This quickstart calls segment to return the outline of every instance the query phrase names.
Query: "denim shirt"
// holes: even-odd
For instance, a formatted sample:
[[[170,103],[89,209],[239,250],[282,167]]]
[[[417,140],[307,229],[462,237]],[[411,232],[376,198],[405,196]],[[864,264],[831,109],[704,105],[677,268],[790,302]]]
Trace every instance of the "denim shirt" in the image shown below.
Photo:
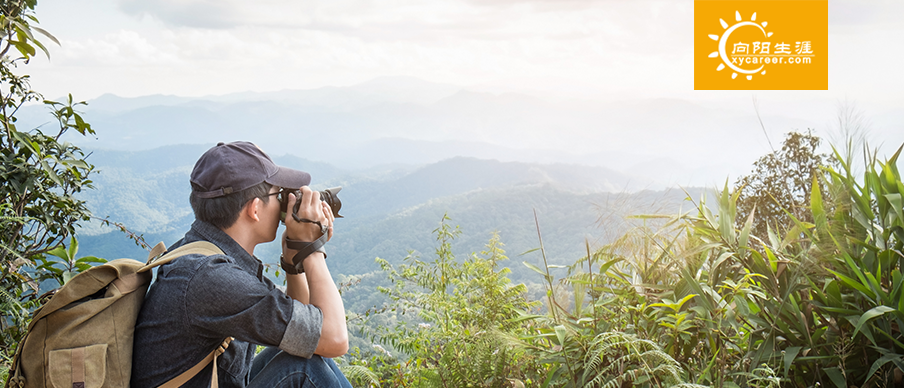
[[[187,243],[202,240],[211,242],[220,248],[226,255],[187,255],[158,267],[156,279],[150,288],[139,315],[135,330],[131,386],[136,388],[157,387],[194,366],[231,335],[235,339],[217,360],[219,387],[244,387],[257,344],[277,347],[291,354],[309,359],[318,345],[323,314],[318,308],[293,300],[262,275],[263,264],[248,253],[226,233],[208,223],[196,220],[183,239],[172,246],[170,250]],[[183,387],[209,387],[212,367],[208,365]]]

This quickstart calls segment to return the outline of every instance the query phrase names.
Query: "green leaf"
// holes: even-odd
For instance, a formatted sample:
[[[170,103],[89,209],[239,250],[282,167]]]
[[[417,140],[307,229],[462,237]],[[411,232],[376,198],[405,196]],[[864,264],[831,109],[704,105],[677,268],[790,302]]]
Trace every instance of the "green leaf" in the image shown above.
[[[624,260],[621,258],[617,258],[611,260],[607,262],[601,266],[599,272],[602,274],[606,273],[611,266],[617,262]]]
[[[34,47],[26,43],[14,40],[8,40],[8,42],[12,44],[23,56],[28,57],[34,56],[36,52]]]
[[[784,375],[787,379],[791,365],[799,353],[802,347],[796,346],[797,347],[792,347],[785,349],[784,360]]]
[[[750,231],[752,227],[754,217],[756,210],[756,206],[755,204],[749,215],[741,231],[739,238],[739,246],[744,248],[748,247],[748,242]]]
[[[675,310],[676,312],[681,309],[681,308],[686,302],[695,297],[699,295],[697,294],[689,294],[677,302],[677,307]]]
[[[27,40],[25,38],[30,40],[34,40],[34,37],[28,25],[24,23],[18,21],[14,18],[10,19],[11,23],[20,39],[21,40]]]
[[[818,231],[827,231],[827,220],[817,176],[814,174],[811,191],[810,203],[812,215]]]
[[[876,360],[872,365],[867,375],[866,376],[866,380],[869,380],[878,370],[880,368],[887,363],[896,360],[900,361],[902,356],[895,354],[888,354]]]
[[[870,320],[890,312],[896,311],[895,309],[887,306],[878,306],[871,309],[862,315],[860,317],[855,325],[855,330],[852,336],[852,338],[856,337],[857,333],[861,330],[862,326]]]
[[[64,246],[59,246],[47,252],[47,254],[54,256],[55,256],[68,262],[70,258],[68,255],[68,251],[66,250]]]
[[[833,274],[843,283],[856,290],[861,292],[866,296],[872,298],[874,296],[871,290],[863,285],[859,283],[855,280],[839,273],[829,269],[828,271]]]
[[[77,273],[70,271],[66,271],[62,273],[62,282],[61,286],[64,285],[70,281]]]
[[[540,274],[545,277],[547,277],[547,273],[535,265],[532,264],[525,261],[524,260],[523,264],[530,269]]]
[[[47,50],[45,46],[39,41],[35,40],[32,40],[32,43],[43,51],[48,59],[50,58],[50,55],[49,50]]]
[[[30,27],[36,31],[40,33],[48,38],[58,45],[60,45],[60,43],[58,39],[47,31],[41,28],[34,26]]]
[[[560,345],[565,346],[568,335],[567,328],[563,325],[559,325],[555,327],[555,333]]]
[[[526,251],[518,255],[525,255],[533,252],[538,251],[540,250],[539,246],[538,248],[534,248]]]
[[[107,261],[106,259],[100,258],[93,256],[85,256],[75,261],[78,263],[106,263]]]
[[[78,242],[74,236],[71,236],[70,240],[70,244],[68,250],[68,256],[69,260],[73,260],[76,256],[78,251]]]
[[[844,375],[840,369],[836,367],[831,367],[833,368],[828,368],[824,369],[824,370],[830,379],[837,388],[848,388],[845,380]]]
[[[586,296],[586,284],[573,283],[574,309],[574,316],[581,316],[584,300],[585,295]]]
[[[766,252],[769,263],[768,262],[770,270],[771,268],[771,273],[774,273],[773,274],[777,272],[777,265],[778,259],[775,255],[772,250],[767,247],[764,247],[765,252]]]
[[[860,313],[861,311],[860,310],[841,308],[831,307],[827,307],[823,306],[825,307],[819,307],[820,310],[824,310],[835,314],[846,315],[855,315]]]
[[[885,197],[889,202],[897,217],[899,223],[904,222],[904,209],[901,207],[904,206],[904,201],[902,201],[902,195],[899,193],[893,193],[891,194],[885,194],[884,198]]]

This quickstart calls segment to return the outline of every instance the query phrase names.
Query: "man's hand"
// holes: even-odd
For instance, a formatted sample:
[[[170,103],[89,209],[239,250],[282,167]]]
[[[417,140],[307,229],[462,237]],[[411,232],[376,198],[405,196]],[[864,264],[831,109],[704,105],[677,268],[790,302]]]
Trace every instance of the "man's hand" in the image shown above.
[[[304,260],[305,275],[287,276],[287,295],[302,303],[310,303],[321,310],[323,318],[320,337],[315,354],[330,358],[344,355],[348,350],[348,335],[344,305],[327,267],[324,255],[319,252],[314,252]],[[320,200],[319,193],[311,190],[307,187],[301,187],[301,202],[298,212],[298,217],[320,222],[327,227],[327,239],[332,237],[334,219],[330,207]],[[311,242],[322,236],[321,229],[315,224],[295,221],[294,217],[287,215],[285,220],[286,228],[284,236],[290,239]],[[286,247],[285,238],[282,238],[284,259],[290,262],[297,252]],[[298,199],[291,193],[287,203],[291,210]]]
[[[328,204],[320,200],[320,193],[312,190],[306,186],[300,189],[301,193],[300,205],[297,214],[301,218],[319,222],[327,227],[328,240],[332,238],[334,217]],[[316,223],[298,222],[291,215],[287,214],[285,218],[286,229],[285,236],[290,239],[311,242],[321,237],[321,230]],[[299,199],[295,197],[295,193],[289,193],[288,204],[288,209],[294,209],[295,204]]]

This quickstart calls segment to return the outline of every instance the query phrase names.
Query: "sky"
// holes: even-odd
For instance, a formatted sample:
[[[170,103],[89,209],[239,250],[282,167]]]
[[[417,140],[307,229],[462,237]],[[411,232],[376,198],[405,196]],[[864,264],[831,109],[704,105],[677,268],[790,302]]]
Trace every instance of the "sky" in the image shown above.
[[[62,46],[51,48],[51,59],[39,58],[31,68],[35,87],[49,95],[74,93],[86,100],[108,92],[125,97],[155,94],[198,96],[246,91],[266,91],[352,85],[383,75],[408,75],[436,82],[504,90],[539,89],[557,93],[605,98],[685,97],[698,99],[749,96],[751,92],[693,92],[693,0],[599,0],[333,0],[329,1],[237,0],[99,0],[87,1],[41,0],[36,11],[43,27],[58,37]],[[830,0],[829,7],[830,58],[829,91],[760,93],[765,98],[848,98],[885,107],[904,104],[904,77],[899,73],[904,26],[899,17],[904,11],[904,2],[876,0]]]
[[[766,114],[792,115],[831,128],[841,104],[852,105],[876,126],[877,142],[888,141],[898,147],[904,132],[894,119],[904,117],[904,77],[900,70],[904,55],[903,1],[892,0],[829,0],[829,91],[693,91],[694,2],[690,0],[334,0],[327,1],[239,0],[41,0],[36,10],[41,25],[60,40],[61,46],[50,45],[51,59],[39,55],[29,66],[33,88],[52,98],[72,93],[76,99],[89,100],[106,93],[129,97],[157,94],[188,96],[206,96],[248,91],[268,91],[354,85],[377,77],[402,75],[489,92],[523,92],[561,100],[619,101],[639,99],[678,98],[717,108],[751,112],[754,98]]]

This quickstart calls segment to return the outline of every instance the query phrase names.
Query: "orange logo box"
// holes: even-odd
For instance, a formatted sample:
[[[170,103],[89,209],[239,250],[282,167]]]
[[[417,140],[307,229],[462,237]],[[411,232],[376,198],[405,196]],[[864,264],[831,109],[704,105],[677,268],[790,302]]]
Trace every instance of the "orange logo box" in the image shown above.
[[[741,1],[735,0],[694,0],[694,90],[828,90],[828,0]]]

